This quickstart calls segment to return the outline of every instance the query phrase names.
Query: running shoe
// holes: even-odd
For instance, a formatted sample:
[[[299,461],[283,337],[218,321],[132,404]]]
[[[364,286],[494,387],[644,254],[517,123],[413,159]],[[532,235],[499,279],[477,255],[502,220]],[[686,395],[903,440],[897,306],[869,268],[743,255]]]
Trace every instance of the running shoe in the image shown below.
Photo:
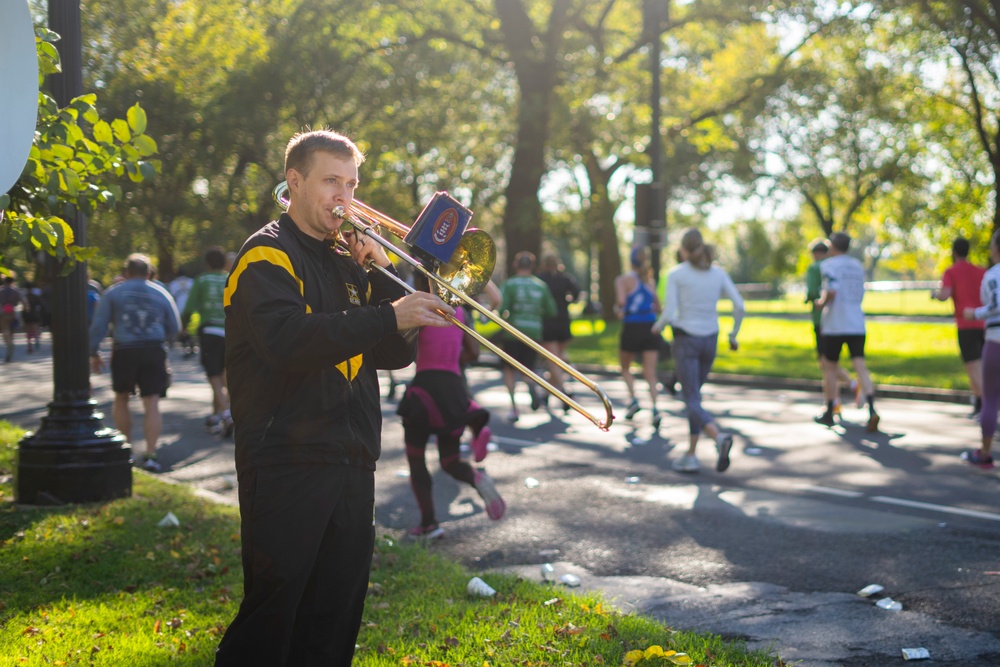
[[[721,434],[717,442],[718,458],[716,466],[717,472],[723,472],[727,470],[730,465],[730,453],[733,442],[733,437],[729,434]]]
[[[653,412],[652,424],[655,429],[657,429],[660,427],[662,420],[662,414],[658,410],[654,409]]]
[[[840,417],[842,412],[842,407],[839,400],[834,403],[833,410],[833,415],[836,417]]]
[[[858,409],[862,408],[865,404],[866,398],[863,393],[863,388],[860,382],[855,381],[855,404]]]
[[[829,410],[818,416],[814,417],[814,421],[819,424],[829,427],[833,427],[835,425],[835,421],[833,412]]]
[[[980,449],[969,449],[962,451],[959,458],[970,465],[983,469],[990,469],[994,468],[993,456],[984,456]]]
[[[866,432],[870,433],[874,433],[878,432],[878,428],[880,420],[879,414],[873,412],[870,416],[867,422],[866,427]]]
[[[695,455],[685,454],[673,462],[671,467],[674,471],[684,473],[697,473],[700,469],[700,463]]]
[[[222,437],[227,439],[233,437],[235,429],[234,423],[231,417],[225,417],[222,421],[223,428],[222,431]]]
[[[210,434],[217,435],[221,433],[224,427],[222,425],[222,416],[214,413],[205,419],[205,428]]]
[[[148,472],[157,473],[161,472],[162,468],[156,459],[156,455],[147,455],[143,455],[143,458],[140,467]]]
[[[497,490],[494,481],[485,472],[477,471],[474,480],[474,487],[484,502],[487,514],[491,520],[498,520],[503,516],[506,506],[503,499]]]
[[[629,404],[625,415],[625,419],[631,419],[639,412],[640,408],[639,402],[636,398],[632,398],[631,402]]]
[[[407,532],[407,538],[411,540],[431,540],[443,538],[445,531],[437,524],[431,524],[426,526],[416,526]]]
[[[485,425],[473,439],[472,445],[474,457],[474,461],[478,463],[484,460],[488,453],[488,445],[492,434],[491,429]]]
[[[508,414],[506,418],[507,422],[511,424],[516,423],[519,419],[519,414],[516,409],[512,409]]]
[[[533,388],[529,388],[530,400],[530,406],[532,411],[537,410],[541,405],[541,400],[537,391]]]

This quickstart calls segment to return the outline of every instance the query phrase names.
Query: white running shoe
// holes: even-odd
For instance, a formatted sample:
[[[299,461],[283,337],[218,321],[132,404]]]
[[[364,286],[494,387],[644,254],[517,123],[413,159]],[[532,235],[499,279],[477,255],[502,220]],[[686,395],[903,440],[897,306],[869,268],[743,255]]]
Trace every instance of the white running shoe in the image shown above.
[[[506,506],[504,501],[500,494],[497,490],[494,481],[485,472],[477,471],[474,478],[474,487],[484,502],[487,514],[491,520],[499,520],[505,512]]]
[[[686,454],[674,461],[671,467],[675,471],[685,473],[695,473],[700,471],[700,463],[695,455]]]

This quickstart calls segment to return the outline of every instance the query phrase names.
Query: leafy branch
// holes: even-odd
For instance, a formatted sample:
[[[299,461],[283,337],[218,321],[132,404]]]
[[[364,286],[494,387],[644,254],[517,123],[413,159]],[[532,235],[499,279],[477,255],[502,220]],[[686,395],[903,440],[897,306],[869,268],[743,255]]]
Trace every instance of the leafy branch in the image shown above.
[[[38,93],[38,115],[33,144],[21,177],[9,193],[0,195],[0,208],[4,213],[0,228],[0,263],[11,248],[21,248],[29,258],[42,251],[60,261],[64,273],[70,271],[77,262],[89,259],[97,250],[77,245],[72,227],[67,221],[78,211],[89,216],[100,208],[112,209],[122,197],[121,181],[127,177],[133,184],[152,179],[160,168],[159,160],[150,159],[157,153],[157,142],[146,133],[146,113],[137,103],[128,110],[125,119],[102,120],[96,106],[97,96],[93,93],[80,96],[61,109],[53,98],[43,92]],[[39,91],[43,90],[45,77],[61,71],[58,51],[54,45],[60,36],[37,25],[35,29],[39,71]]]

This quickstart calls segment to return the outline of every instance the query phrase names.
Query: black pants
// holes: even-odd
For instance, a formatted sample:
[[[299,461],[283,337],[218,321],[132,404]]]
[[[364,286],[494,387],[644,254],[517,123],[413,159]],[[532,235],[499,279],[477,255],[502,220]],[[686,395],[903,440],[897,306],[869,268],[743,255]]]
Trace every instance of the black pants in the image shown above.
[[[239,481],[244,579],[244,597],[237,615],[223,637],[216,656],[216,667],[241,665],[350,667],[361,622],[374,544],[374,471],[347,466],[319,464],[263,466],[240,473]]]

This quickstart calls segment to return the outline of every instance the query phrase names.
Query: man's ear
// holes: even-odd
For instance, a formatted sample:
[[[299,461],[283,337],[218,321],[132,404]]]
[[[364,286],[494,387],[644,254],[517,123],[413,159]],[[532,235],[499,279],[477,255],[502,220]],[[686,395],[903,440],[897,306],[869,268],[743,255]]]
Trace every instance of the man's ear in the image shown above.
[[[290,192],[294,192],[297,193],[302,181],[304,177],[297,169],[289,169],[286,173],[286,179]]]

